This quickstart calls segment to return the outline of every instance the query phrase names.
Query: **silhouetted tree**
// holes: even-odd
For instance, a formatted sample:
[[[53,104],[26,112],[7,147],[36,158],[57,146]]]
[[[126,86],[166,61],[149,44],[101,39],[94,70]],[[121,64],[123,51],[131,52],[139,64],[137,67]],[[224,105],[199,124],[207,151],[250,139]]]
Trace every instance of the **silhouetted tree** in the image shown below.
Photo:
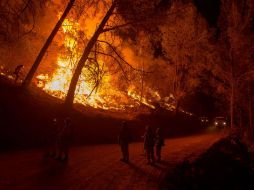
[[[26,0],[22,1],[18,0],[1,0],[0,3],[0,22],[1,26],[0,31],[0,41],[7,42],[16,41],[23,36],[29,33],[34,29],[36,16],[40,14],[43,9],[45,4],[48,0]]]
[[[25,88],[30,84],[35,73],[38,67],[41,62],[42,59],[51,43],[53,39],[57,33],[63,22],[66,17],[70,11],[75,1],[76,0],[70,0],[64,12],[55,26],[45,43],[39,53],[31,68],[28,73],[23,82],[22,86]]]

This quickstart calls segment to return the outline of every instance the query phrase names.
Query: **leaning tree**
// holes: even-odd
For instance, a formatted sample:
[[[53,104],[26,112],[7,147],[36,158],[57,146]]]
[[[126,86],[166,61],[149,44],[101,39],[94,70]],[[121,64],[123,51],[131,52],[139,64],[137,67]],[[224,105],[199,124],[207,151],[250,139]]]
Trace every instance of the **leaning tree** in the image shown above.
[[[51,33],[44,44],[34,62],[31,68],[25,78],[22,84],[22,85],[24,88],[28,87],[31,82],[33,77],[34,77],[35,73],[41,62],[48,48],[52,42],[60,27],[61,27],[64,20],[67,16],[74,4],[75,0],[70,0],[65,10],[60,18],[53,29]]]

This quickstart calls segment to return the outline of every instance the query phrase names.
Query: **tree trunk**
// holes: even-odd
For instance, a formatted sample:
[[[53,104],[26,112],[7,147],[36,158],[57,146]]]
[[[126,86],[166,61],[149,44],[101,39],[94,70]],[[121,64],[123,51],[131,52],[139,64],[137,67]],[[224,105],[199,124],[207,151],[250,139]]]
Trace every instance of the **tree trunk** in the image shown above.
[[[71,108],[73,103],[74,97],[75,92],[79,77],[81,73],[85,63],[87,60],[89,55],[99,36],[103,31],[103,29],[105,25],[109,19],[112,14],[114,10],[116,5],[115,0],[101,22],[98,28],[88,43],[78,63],[72,78],[71,81],[67,95],[65,100],[65,104],[66,108]]]
[[[235,92],[236,84],[234,72],[234,65],[233,52],[233,48],[231,44],[229,50],[229,56],[231,65],[230,67],[231,73],[231,77],[230,81],[231,79],[231,87],[230,104],[230,124],[231,132],[233,132],[234,126],[234,108]]]
[[[242,131],[244,131],[242,123],[242,110],[243,109],[239,108],[239,126]]]
[[[176,101],[175,114],[176,115],[178,115],[180,106],[180,100],[177,99]]]
[[[249,128],[248,133],[249,133],[248,135],[252,141],[254,138],[253,130],[253,126],[252,111],[252,97],[251,90],[251,86],[249,83],[248,93],[248,97],[249,95],[248,100],[248,109],[249,115],[248,113],[249,117]]]
[[[235,89],[234,85],[235,85],[233,81],[232,80],[231,90],[230,105],[230,121],[231,131],[234,127],[234,98],[235,96],[234,91],[235,91],[234,87]]]
[[[70,0],[63,14],[55,26],[47,40],[42,48],[39,53],[35,61],[27,75],[23,82],[22,86],[23,88],[27,88],[30,84],[39,65],[47,50],[53,39],[57,33],[63,22],[66,17],[71,9],[75,1],[76,0]]]
[[[143,96],[143,92],[144,80],[144,64],[142,61],[142,70],[141,83],[141,89],[140,102],[142,103]],[[141,103],[140,106],[142,105]]]

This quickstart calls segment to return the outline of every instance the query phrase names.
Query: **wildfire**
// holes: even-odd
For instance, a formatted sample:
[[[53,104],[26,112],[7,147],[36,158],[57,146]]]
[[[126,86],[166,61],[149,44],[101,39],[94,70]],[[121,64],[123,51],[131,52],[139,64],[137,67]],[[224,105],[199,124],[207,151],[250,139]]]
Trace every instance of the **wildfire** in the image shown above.
[[[64,35],[64,39],[63,44],[65,49],[69,50],[70,53],[71,51],[71,55],[60,53],[57,58],[57,67],[54,72],[51,76],[42,74],[41,74],[36,77],[39,82],[37,86],[41,88],[45,91],[53,96],[64,99],[67,93],[74,70],[81,55],[78,46],[79,44],[77,40],[79,36],[78,35],[80,28],[79,24],[66,18],[62,26],[62,31]],[[127,108],[132,108],[136,105],[133,103],[127,102],[127,97],[122,93],[110,88],[110,87],[103,89],[99,87],[94,91],[95,85],[90,81],[86,80],[89,75],[89,70],[84,68],[78,82],[77,89],[76,87],[74,102],[83,104],[84,105],[91,106],[95,108],[99,108],[107,110],[123,110]],[[110,80],[110,76],[103,76],[101,83],[107,85]],[[98,64],[105,65],[100,59]],[[133,93],[129,93],[134,97],[135,97]]]
[[[128,91],[128,96],[132,97],[135,101],[136,100],[141,103],[153,109],[155,109],[155,107],[156,106],[152,105],[151,101],[152,102],[151,100],[147,99],[146,98],[141,96],[142,95],[138,95],[134,90],[134,88],[135,87],[131,86]]]
[[[90,72],[87,68],[84,67],[76,88],[74,102],[89,106],[96,108],[100,108],[106,110],[124,110],[133,108],[141,105],[141,104],[145,105],[151,109],[155,109],[153,102],[162,100],[161,99],[159,92],[150,89],[146,89],[146,93],[142,96],[139,89],[138,91],[132,84],[125,92],[113,88],[110,84],[111,79],[109,75],[103,76],[100,83],[104,85],[98,86],[95,89],[95,85],[93,81],[88,80]],[[64,37],[62,43],[66,51],[58,53],[57,62],[57,66],[55,70],[51,75],[47,74],[40,74],[36,77],[38,81],[37,86],[41,88],[46,92],[58,98],[63,99],[66,97],[70,83],[72,77],[75,69],[80,58],[82,48],[79,48],[79,34],[80,28],[79,24],[69,19],[65,19],[64,23],[62,25],[62,29],[61,31]],[[102,60],[99,60],[100,68],[105,67],[105,65]],[[168,103],[163,106],[167,109],[172,109]]]
[[[43,86],[40,82],[39,87],[43,87],[43,90],[52,95],[59,98],[64,99],[67,93],[74,70],[80,57],[80,53],[78,50],[78,45],[79,45],[77,40],[78,38],[79,24],[66,18],[62,26],[62,31],[64,34],[64,40],[63,42],[64,48],[71,53],[67,55],[60,52],[57,59],[57,67],[51,77],[41,74],[37,76],[37,80],[45,82]],[[91,93],[93,86],[87,82],[83,80],[85,77],[85,70],[81,76],[78,83],[75,93],[75,102],[81,103],[86,105],[90,105],[94,107],[98,106],[96,102],[101,102],[102,100],[95,94],[91,95],[89,98],[85,98]]]

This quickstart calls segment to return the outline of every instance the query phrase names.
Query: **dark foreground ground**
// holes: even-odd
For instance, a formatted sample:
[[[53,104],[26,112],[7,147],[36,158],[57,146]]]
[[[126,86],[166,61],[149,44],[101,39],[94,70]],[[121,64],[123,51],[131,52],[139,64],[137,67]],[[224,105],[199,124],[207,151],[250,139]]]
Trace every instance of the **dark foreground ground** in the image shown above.
[[[111,190],[126,189],[124,190],[143,189],[158,189],[159,185],[164,178],[165,174],[186,158],[195,158],[209,147],[216,141],[226,134],[224,132],[214,133],[178,138],[167,139],[163,151],[163,161],[155,166],[147,165],[143,152],[143,147],[142,143],[133,143],[130,147],[130,164],[125,164],[119,161],[120,157],[120,153],[118,145],[114,144],[110,145],[100,145],[76,147],[71,149],[69,162],[66,164],[50,159],[46,160],[42,158],[43,150],[18,151],[0,154],[0,189],[9,190],[35,190],[39,189],[46,190],[54,189],[69,190],[81,190],[85,189],[94,190],[102,190],[106,189]]]
[[[171,170],[169,170],[166,176],[161,184],[162,189],[173,190],[242,190],[254,190],[254,183],[253,185],[254,178],[254,167],[253,144],[249,141],[238,138],[240,137],[235,133],[231,133],[231,135],[221,139],[215,143],[209,148],[193,160],[189,159],[184,160]]]

